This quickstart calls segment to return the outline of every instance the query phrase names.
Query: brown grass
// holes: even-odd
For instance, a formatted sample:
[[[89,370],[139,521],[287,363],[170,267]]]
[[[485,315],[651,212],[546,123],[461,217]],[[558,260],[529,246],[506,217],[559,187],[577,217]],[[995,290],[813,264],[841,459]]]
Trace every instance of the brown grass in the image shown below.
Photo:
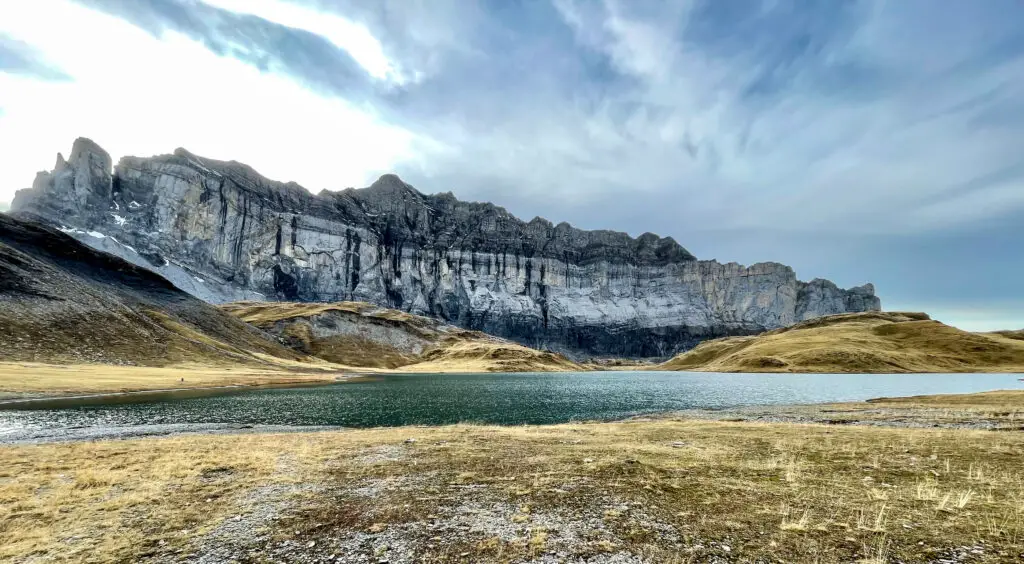
[[[938,406],[974,408],[990,410],[995,409],[1002,409],[1013,410],[1024,409],[1024,390],[998,390],[994,391],[966,394],[947,394],[901,397],[887,397],[871,399],[868,403],[883,405],[905,405],[934,407]]]
[[[243,301],[224,304],[217,306],[222,310],[258,327],[268,327],[279,321],[309,317],[331,312],[340,312],[357,314],[381,320],[404,324],[416,328],[428,328],[439,325],[439,322],[433,319],[379,306],[366,302],[342,302],[320,303],[292,302],[253,302]]]
[[[1024,330],[1007,330],[1005,331],[997,331],[989,333],[985,333],[986,335],[1003,337],[1005,338],[1024,341]]]
[[[55,365],[49,364],[0,362],[0,400],[5,395],[15,396],[28,393],[51,394],[97,393],[188,388],[197,388],[240,385],[247,386],[299,384],[328,381],[332,381],[343,373],[334,369],[297,371],[293,372],[269,369],[260,369],[243,366],[224,366],[182,365],[171,367],[148,367],[97,365]]]
[[[735,337],[707,341],[657,367],[662,370],[687,370],[731,372],[901,373],[906,372],[1024,372],[1024,342],[998,335],[969,333],[930,319],[922,313],[870,312],[823,317],[752,337]]]
[[[448,426],[278,435],[212,436],[0,448],[0,559],[41,558],[132,560],[148,555],[187,555],[211,528],[247,511],[255,488],[278,484],[295,488],[297,504],[284,519],[269,524],[273,538],[314,543],[329,553],[334,542],[356,533],[394,535],[414,545],[418,561],[508,562],[531,558],[555,547],[575,559],[607,552],[629,552],[659,562],[704,561],[715,555],[749,561],[845,562],[878,557],[916,562],[937,559],[951,547],[985,545],[977,561],[1008,562],[1024,549],[1024,435],[1017,433],[660,420],[533,427]],[[476,514],[477,531],[438,539],[431,525],[466,508]],[[356,495],[357,487],[378,487],[370,497]],[[568,533],[577,521],[583,536],[574,540]],[[494,508],[512,508],[493,524]],[[511,537],[487,529],[499,526],[514,532]],[[383,448],[395,457],[374,458]]]
[[[437,320],[363,302],[312,303],[290,302],[238,302],[219,306],[222,310],[262,329],[279,334],[300,351],[333,363],[355,368],[376,369],[392,369],[403,372],[480,372],[577,371],[587,369],[559,354],[533,349],[480,332],[447,325]],[[398,329],[427,345],[419,355],[384,341],[376,341],[359,334],[342,334],[330,336],[315,336],[310,323],[312,318],[334,313],[347,317],[348,322],[369,325],[385,326]]]
[[[534,349],[506,341],[491,339],[446,339],[428,351],[414,364],[401,367],[397,371],[422,373],[495,372],[548,372],[583,371],[584,367],[559,354]]]

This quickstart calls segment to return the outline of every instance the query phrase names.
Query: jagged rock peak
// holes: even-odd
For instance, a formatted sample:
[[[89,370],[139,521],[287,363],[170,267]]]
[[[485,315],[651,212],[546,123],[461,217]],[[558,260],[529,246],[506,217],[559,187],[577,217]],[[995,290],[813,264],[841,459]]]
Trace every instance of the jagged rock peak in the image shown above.
[[[402,180],[397,174],[391,173],[387,173],[380,176],[369,188],[382,187],[393,187],[402,188],[407,190],[416,191],[416,190]]]
[[[112,160],[109,153],[92,140],[84,137],[78,137],[74,143],[68,161],[72,164],[79,162],[83,157],[93,155],[98,161],[98,165],[105,166],[105,170],[109,173],[112,165]]]
[[[360,189],[353,189],[363,197],[370,197],[378,199],[392,199],[396,200],[408,198],[412,198],[417,201],[421,201],[425,195],[423,194],[404,181],[397,175],[392,173],[382,175],[368,187]]]

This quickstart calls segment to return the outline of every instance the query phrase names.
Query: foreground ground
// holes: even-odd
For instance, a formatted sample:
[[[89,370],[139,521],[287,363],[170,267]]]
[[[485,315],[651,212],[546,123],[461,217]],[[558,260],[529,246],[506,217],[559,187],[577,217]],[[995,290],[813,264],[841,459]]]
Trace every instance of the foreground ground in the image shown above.
[[[452,426],[379,429],[272,435],[204,436],[0,448],[0,561],[143,561],[468,562],[1010,562],[1024,554],[1024,439],[1021,432],[699,420],[669,417],[655,420],[531,427]],[[1024,418],[1024,392],[886,401],[889,424],[898,424],[902,413],[930,413],[931,423],[986,419],[1008,429]],[[844,418],[856,422],[858,407],[877,426],[879,404],[845,404]]]

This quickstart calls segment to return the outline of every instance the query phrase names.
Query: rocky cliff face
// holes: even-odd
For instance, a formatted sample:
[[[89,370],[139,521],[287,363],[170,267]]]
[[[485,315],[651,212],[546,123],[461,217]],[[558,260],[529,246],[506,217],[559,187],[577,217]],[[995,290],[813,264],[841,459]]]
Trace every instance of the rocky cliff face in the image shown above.
[[[791,268],[777,263],[760,263],[749,267],[698,260],[674,240],[647,233],[635,238],[613,231],[585,231],[537,218],[525,223],[494,204],[458,201],[451,193],[424,195],[393,175],[385,175],[368,188],[311,194],[297,184],[269,181],[244,164],[203,159],[179,148],[174,154],[147,158],[124,157],[113,169],[109,155],[93,142],[79,138],[66,162],[59,154],[54,171],[37,175],[32,188],[18,192],[11,210],[38,215],[89,244],[162,274],[178,287],[212,303],[243,299],[306,301],[363,301],[434,317],[538,347],[585,355],[668,356],[709,337],[759,332],[822,315],[880,309],[871,284],[844,291],[828,281],[799,282]]]

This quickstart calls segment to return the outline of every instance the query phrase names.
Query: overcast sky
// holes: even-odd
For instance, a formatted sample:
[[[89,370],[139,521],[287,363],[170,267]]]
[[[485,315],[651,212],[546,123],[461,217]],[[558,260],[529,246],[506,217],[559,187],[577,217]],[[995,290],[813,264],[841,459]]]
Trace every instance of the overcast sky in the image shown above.
[[[453,0],[34,0],[0,5],[0,209],[79,136],[91,137],[117,157],[168,153],[180,145],[202,156],[246,162],[273,179],[296,181],[313,191],[366,185],[382,173],[395,171],[423,192],[453,191],[461,199],[494,201],[527,220],[536,215],[581,226],[671,235],[700,258],[747,263],[772,260],[792,265],[803,280],[825,276],[844,286],[873,281],[886,309],[912,309],[971,330],[1024,327],[1024,3],[1019,0],[951,1],[695,0],[691,1]]]

